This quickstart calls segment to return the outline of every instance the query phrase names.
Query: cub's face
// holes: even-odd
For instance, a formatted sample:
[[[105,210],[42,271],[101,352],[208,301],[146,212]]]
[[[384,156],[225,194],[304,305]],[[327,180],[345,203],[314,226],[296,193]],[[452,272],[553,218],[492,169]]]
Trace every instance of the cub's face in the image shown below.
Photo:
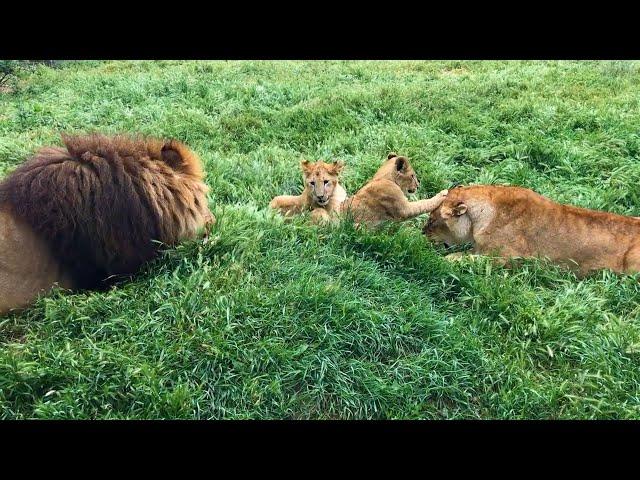
[[[447,199],[437,209],[430,213],[429,219],[423,228],[423,233],[430,239],[436,242],[443,243],[447,247],[468,242],[472,242],[472,223],[467,211],[467,206],[464,202],[457,200],[451,200]]]
[[[415,193],[418,189],[420,185],[415,172],[410,163],[408,158],[403,156],[398,156],[394,153],[390,153],[388,156],[388,162],[392,163],[393,167],[393,179],[395,182],[402,190],[405,195]]]
[[[325,163],[321,161],[315,162],[310,162],[303,159],[301,166],[306,187],[311,194],[312,201],[319,206],[326,206],[332,198],[335,188],[339,181],[339,175],[343,168],[342,162]]]

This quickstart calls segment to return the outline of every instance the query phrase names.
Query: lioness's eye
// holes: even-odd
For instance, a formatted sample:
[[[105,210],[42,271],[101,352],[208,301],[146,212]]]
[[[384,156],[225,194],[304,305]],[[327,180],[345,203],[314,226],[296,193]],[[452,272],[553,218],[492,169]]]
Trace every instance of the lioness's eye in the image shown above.
[[[324,185],[326,185],[330,182],[328,180],[324,180]]]
[[[313,181],[311,182],[310,183],[311,186],[315,186],[315,182]]]

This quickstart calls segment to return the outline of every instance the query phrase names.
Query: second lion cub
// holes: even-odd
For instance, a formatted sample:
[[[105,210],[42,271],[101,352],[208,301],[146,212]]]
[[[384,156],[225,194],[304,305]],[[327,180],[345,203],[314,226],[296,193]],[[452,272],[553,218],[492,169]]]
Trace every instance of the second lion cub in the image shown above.
[[[341,211],[345,213],[352,213],[355,223],[365,223],[373,227],[384,221],[400,221],[409,219],[424,213],[428,213],[438,208],[445,198],[449,191],[443,190],[432,198],[411,202],[405,195],[415,193],[419,186],[419,182],[408,158],[390,152],[386,161],[379,169],[371,180],[352,197],[348,198],[342,205]]]

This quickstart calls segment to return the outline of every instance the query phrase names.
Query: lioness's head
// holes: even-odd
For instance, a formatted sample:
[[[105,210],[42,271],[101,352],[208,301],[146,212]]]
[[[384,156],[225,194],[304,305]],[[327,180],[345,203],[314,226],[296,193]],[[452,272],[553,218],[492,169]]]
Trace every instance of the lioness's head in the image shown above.
[[[463,200],[454,198],[447,198],[437,209],[430,213],[429,219],[423,228],[423,233],[430,239],[436,242],[444,243],[446,247],[458,244],[466,243],[472,241],[472,222],[468,212],[468,208]]]
[[[408,158],[392,152],[388,154],[387,159],[374,178],[386,178],[396,183],[402,190],[405,195],[415,193],[420,185],[415,172],[410,163]]]
[[[313,202],[319,206],[324,206],[328,204],[332,197],[335,188],[339,181],[339,175],[344,166],[342,162],[338,161],[331,163],[326,163],[322,161],[315,162],[311,162],[304,160],[300,163],[305,183],[305,187],[311,196]]]

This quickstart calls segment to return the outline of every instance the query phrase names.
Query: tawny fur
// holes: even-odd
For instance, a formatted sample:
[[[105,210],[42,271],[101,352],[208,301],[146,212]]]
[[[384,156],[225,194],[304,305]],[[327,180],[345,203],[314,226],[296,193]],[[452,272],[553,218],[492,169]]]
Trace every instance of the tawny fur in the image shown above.
[[[46,242],[32,231],[30,227],[6,211],[0,209],[0,315],[4,315],[11,310],[25,307],[32,303],[41,291],[46,291],[56,284],[63,288],[72,288],[73,282],[60,263],[54,256]]]
[[[35,279],[41,271],[42,277],[39,282],[23,282],[23,292],[13,296],[27,299],[59,282],[63,286],[83,289],[108,286],[108,277],[132,274],[157,254],[161,243],[170,246],[196,235],[201,229],[215,220],[208,207],[202,169],[199,158],[185,146],[177,141],[93,134],[85,136],[63,136],[65,147],[51,147],[43,148],[0,183],[1,229],[13,232],[11,237],[3,236],[0,251],[4,259],[10,251],[16,261],[0,263],[0,297],[9,298],[8,287],[21,271]],[[34,259],[27,265],[19,261],[20,256]],[[24,302],[15,301],[16,307],[23,306]],[[14,308],[3,304],[3,309]]]
[[[419,181],[407,157],[399,156],[394,153],[390,153],[386,160],[371,180],[352,197],[348,199],[342,204],[341,211],[348,215],[352,215],[355,222],[375,226],[385,221],[403,221],[431,211],[438,207],[447,194],[447,190],[442,191],[432,198],[412,202],[407,199],[406,194],[415,193],[419,187]]]
[[[478,185],[452,189],[443,204],[432,213],[423,231],[430,239],[451,245],[473,243],[472,253],[478,254],[495,255],[503,259],[518,257],[541,257],[571,268],[581,275],[600,269],[631,273],[640,271],[640,219],[606,212],[559,204],[531,190],[519,187]]]
[[[340,162],[326,163],[322,161],[314,162],[304,160],[300,163],[305,187],[301,195],[296,196],[286,195],[276,197],[270,202],[269,206],[284,215],[289,216],[302,213],[310,210],[313,223],[321,223],[330,219],[347,197],[346,192],[340,183],[339,177],[344,165]]]

